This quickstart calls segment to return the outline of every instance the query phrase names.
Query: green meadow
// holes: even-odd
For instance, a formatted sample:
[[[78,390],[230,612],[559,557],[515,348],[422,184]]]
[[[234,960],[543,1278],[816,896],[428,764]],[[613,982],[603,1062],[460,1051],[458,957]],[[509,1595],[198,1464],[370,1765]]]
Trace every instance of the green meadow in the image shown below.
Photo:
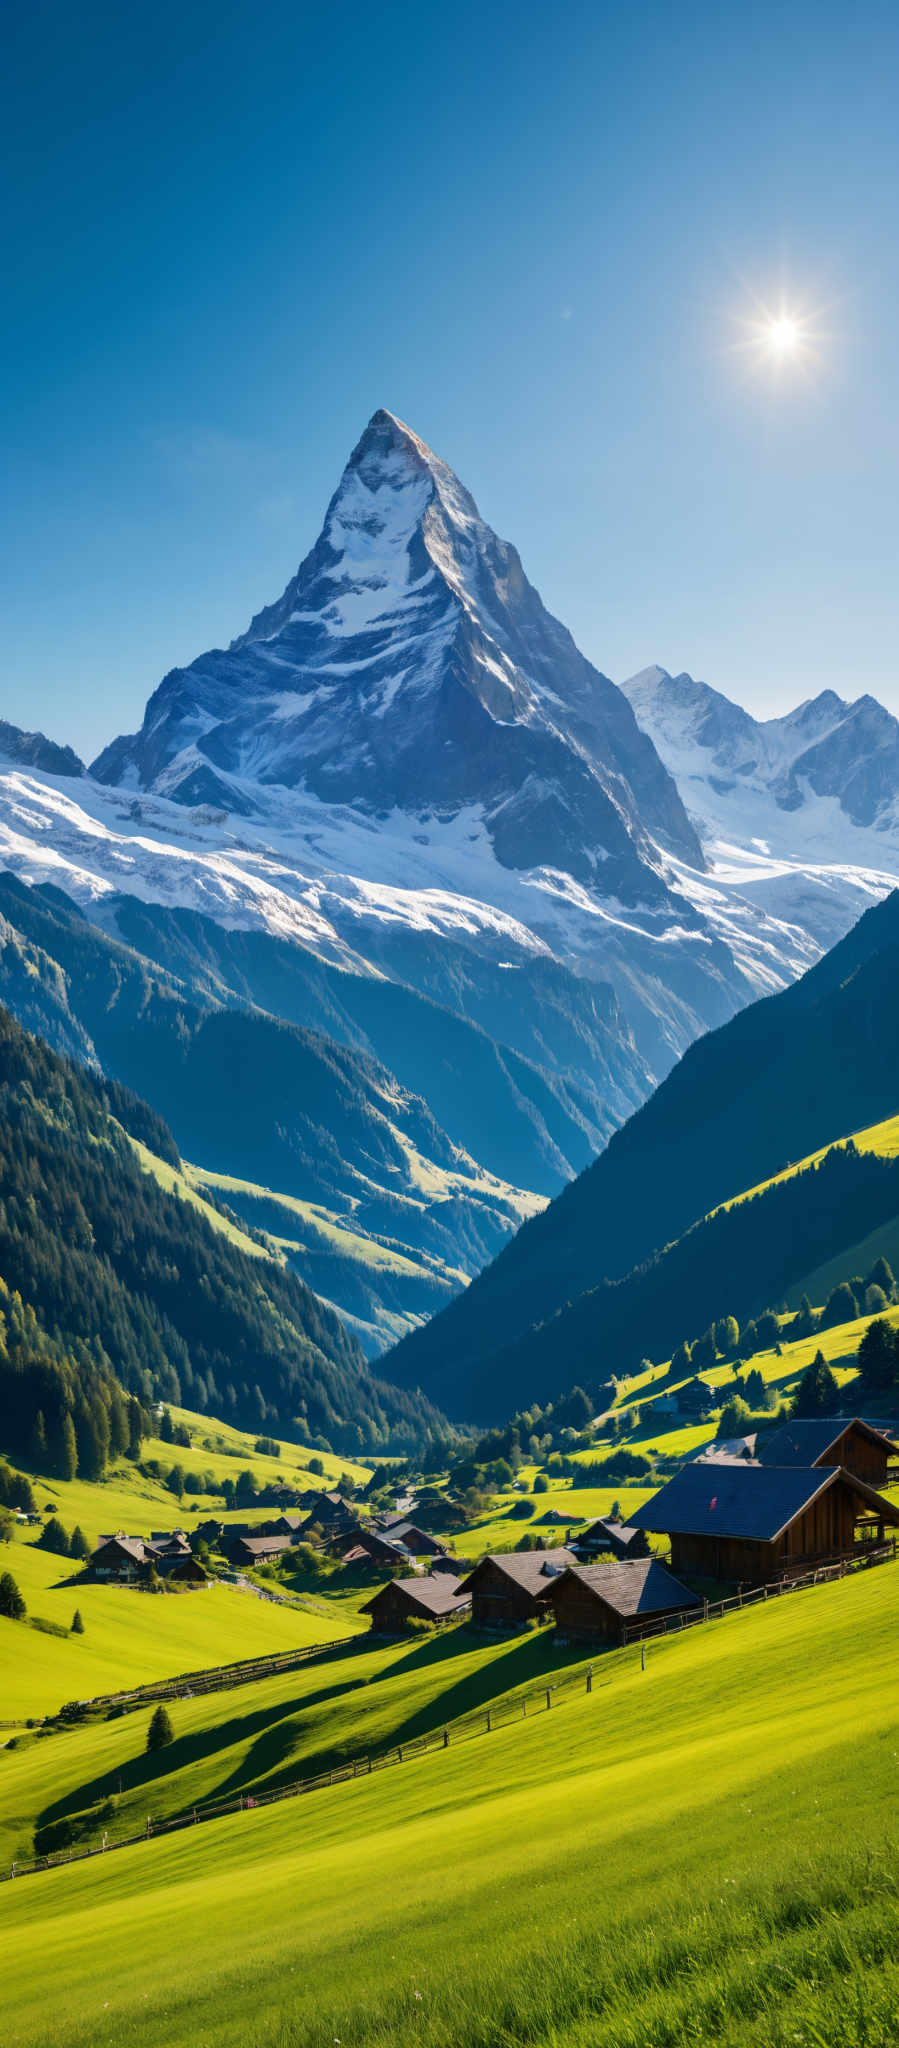
[[[273,1653],[349,1634],[358,1624],[350,1615],[275,1604],[221,1583],[197,1590],[155,1595],[131,1588],[74,1582],[77,1566],[18,1536],[2,1553],[2,1569],[11,1571],[25,1598],[28,1612],[69,1629],[76,1607],[84,1620],[84,1634],[59,1637],[20,1623],[1,1621],[0,1718],[13,1720],[55,1712],[67,1701],[87,1698],[208,1666]]]
[[[8,2048],[293,2048],[412,2048],[500,2048],[673,2048],[696,2041],[750,2048],[891,2048],[899,2030],[895,1674],[899,1570],[890,1566],[650,1645],[645,1672],[634,1648],[602,1658],[593,1694],[380,1774],[0,1887]]]

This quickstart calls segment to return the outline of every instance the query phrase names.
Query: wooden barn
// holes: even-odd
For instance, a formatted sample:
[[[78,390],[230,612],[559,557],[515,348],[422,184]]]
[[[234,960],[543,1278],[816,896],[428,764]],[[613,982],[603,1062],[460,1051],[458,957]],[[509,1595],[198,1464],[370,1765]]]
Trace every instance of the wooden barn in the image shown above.
[[[886,1484],[889,1466],[899,1463],[899,1449],[894,1441],[873,1425],[860,1418],[829,1417],[821,1418],[793,1419],[759,1442],[757,1455],[764,1466],[841,1467],[870,1486],[878,1487]]]
[[[603,1561],[567,1570],[558,1579],[549,1582],[540,1596],[542,1604],[552,1611],[559,1634],[574,1640],[619,1640],[624,1623],[652,1619],[698,1606],[700,1600],[657,1559],[643,1558],[627,1561]]]
[[[411,1619],[425,1620],[437,1626],[469,1613],[471,1597],[461,1590],[461,1582],[445,1572],[434,1577],[422,1576],[395,1580],[385,1585],[360,1610],[370,1615],[372,1629],[385,1634],[401,1633]]]
[[[852,1553],[858,1539],[882,1541],[887,1528],[899,1528],[899,1510],[860,1480],[839,1468],[779,1468],[746,1463],[716,1464],[701,1461],[684,1466],[658,1493],[631,1516],[635,1526],[670,1537],[672,1570],[707,1580],[762,1584],[790,1570]]]
[[[485,1556],[462,1583],[461,1590],[471,1596],[473,1621],[480,1626],[510,1626],[541,1615],[539,1597],[549,1582],[578,1561],[573,1552],[562,1547],[546,1551],[517,1552]]]

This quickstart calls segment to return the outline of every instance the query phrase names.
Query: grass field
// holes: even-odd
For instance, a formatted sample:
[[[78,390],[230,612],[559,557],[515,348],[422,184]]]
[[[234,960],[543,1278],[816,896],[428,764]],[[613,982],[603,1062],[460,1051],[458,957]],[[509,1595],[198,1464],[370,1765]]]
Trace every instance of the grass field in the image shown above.
[[[88,1813],[111,1795],[117,1806],[110,1834],[120,1838],[143,1827],[148,1813],[160,1821],[207,1802],[270,1788],[412,1740],[499,1701],[513,1699],[585,1663],[582,1654],[560,1650],[549,1628],[497,1642],[463,1626],[421,1640],[371,1647],[366,1635],[340,1651],[286,1673],[218,1693],[175,1701],[170,1708],[177,1740],[155,1757],[143,1750],[151,1709],[145,1707],[112,1722],[86,1723],[47,1737],[17,1736],[14,1749],[0,1749],[0,1870],[16,1858],[31,1857],[32,1830],[39,1824]],[[85,1839],[100,1841],[100,1825],[88,1826]]]
[[[8,2048],[332,2048],[412,2048],[675,2048],[698,2041],[742,2048],[892,2048],[899,2029],[896,1839],[895,1635],[899,1619],[899,1568],[889,1567],[651,1645],[644,1674],[635,1650],[608,1655],[593,1696],[387,1773],[0,1888]]]
[[[76,1606],[83,1616],[85,1633],[63,1639],[21,1624],[0,1620],[0,1719],[14,1720],[55,1712],[64,1703],[206,1666],[283,1650],[351,1633],[360,1624],[346,1611],[308,1611],[274,1604],[221,1584],[194,1591],[154,1596],[136,1589],[72,1583],[77,1567],[18,1536],[2,1555],[2,1569],[10,1569],[25,1598],[29,1613],[69,1628]]]

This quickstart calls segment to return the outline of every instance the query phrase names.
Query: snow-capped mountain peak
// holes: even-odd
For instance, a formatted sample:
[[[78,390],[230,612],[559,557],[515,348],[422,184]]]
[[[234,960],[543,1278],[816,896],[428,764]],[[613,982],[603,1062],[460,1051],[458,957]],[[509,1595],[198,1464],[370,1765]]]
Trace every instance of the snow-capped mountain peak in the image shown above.
[[[266,815],[266,790],[295,790],[328,802],[449,820],[470,809],[481,818],[498,861],[513,868],[554,867],[590,885],[601,872],[603,894],[628,903],[659,903],[667,898],[659,846],[701,868],[702,855],[674,785],[618,688],[587,661],[526,579],[517,551],[493,532],[452,470],[393,414],[376,411],[343,472],[317,541],[278,601],[260,612],[227,651],[214,651],[166,677],[150,702],[141,734],[114,742],[94,766],[99,780],[153,791],[190,805],[214,803],[236,814]]]

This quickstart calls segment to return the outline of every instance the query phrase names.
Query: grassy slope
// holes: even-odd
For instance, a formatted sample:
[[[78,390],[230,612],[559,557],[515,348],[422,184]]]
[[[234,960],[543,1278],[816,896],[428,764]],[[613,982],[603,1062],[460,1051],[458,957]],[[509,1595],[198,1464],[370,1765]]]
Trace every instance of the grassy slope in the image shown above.
[[[9,2048],[188,2048],[328,2048],[336,2039],[359,2048],[485,2048],[505,2041],[571,2048],[671,2048],[700,2038],[733,2048],[874,2048],[894,2039],[899,2022],[894,1847],[890,1840],[897,1777],[893,1653],[899,1610],[899,1571],[890,1567],[651,1646],[644,1675],[634,1651],[614,1653],[601,1669],[609,1684],[557,1711],[378,1776],[4,1888],[0,1895]]]
[[[0,1718],[19,1719],[51,1712],[72,1698],[84,1698],[188,1670],[282,1650],[347,1634],[358,1624],[342,1612],[312,1611],[272,1603],[226,1585],[156,1597],[134,1589],[72,1583],[75,1568],[69,1562],[18,1538],[3,1553],[2,1568],[11,1570],[26,1600],[28,1612],[69,1628],[76,1607],[81,1611],[86,1633],[61,1639],[22,1625],[1,1621]]]
[[[17,1655],[0,1661],[0,1718],[15,1719],[55,1711],[63,1702],[205,1665],[348,1635],[357,1628],[358,1587],[347,1599],[329,1586],[293,1611],[219,1585],[212,1591],[154,1599],[135,1591],[71,1583],[77,1568],[68,1560],[36,1548],[32,1529],[0,1554],[0,1568],[12,1570],[32,1613],[68,1627],[76,1606],[82,1610],[86,1635],[63,1640],[26,1628],[17,1633]],[[148,1535],[152,1529],[190,1528],[199,1516],[213,1514],[227,1520],[265,1520],[278,1510],[260,1508],[223,1514],[219,1496],[185,1496],[181,1504],[165,1486],[120,1460],[101,1486],[87,1481],[32,1480],[40,1510],[51,1504],[69,1531],[79,1524],[92,1545],[102,1532],[121,1527],[133,1534]],[[234,1479],[242,1469],[251,1469],[262,1484],[279,1479],[303,1488],[334,1487],[344,1471],[363,1484],[372,1469],[322,1453],[323,1476],[308,1473],[309,1450],[286,1442],[278,1459],[255,1454],[251,1435],[185,1410],[173,1410],[175,1419],[187,1422],[193,1437],[191,1449],[145,1440],[141,1457]]]
[[[859,1151],[876,1153],[881,1156],[896,1157],[899,1152],[899,1115],[861,1129],[789,1165],[778,1173],[733,1197],[721,1206],[728,1209],[772,1186],[790,1179],[823,1159],[827,1151],[853,1141]]]
[[[148,1811],[159,1821],[199,1804],[289,1782],[367,1753],[377,1754],[443,1726],[499,1700],[517,1697],[585,1660],[556,1646],[550,1629],[496,1642],[466,1628],[446,1630],[417,1642],[370,1646],[367,1626],[364,1638],[295,1671],[220,1693],[172,1703],[175,1744],[154,1758],[143,1753],[150,1708],[111,1722],[91,1723],[47,1737],[18,1736],[14,1750],[0,1750],[0,1865],[30,1852],[31,1833],[37,1823],[88,1810],[113,1793],[117,1799],[112,1835],[122,1837],[143,1826]],[[99,1839],[99,1829],[91,1829],[85,1839]]]

